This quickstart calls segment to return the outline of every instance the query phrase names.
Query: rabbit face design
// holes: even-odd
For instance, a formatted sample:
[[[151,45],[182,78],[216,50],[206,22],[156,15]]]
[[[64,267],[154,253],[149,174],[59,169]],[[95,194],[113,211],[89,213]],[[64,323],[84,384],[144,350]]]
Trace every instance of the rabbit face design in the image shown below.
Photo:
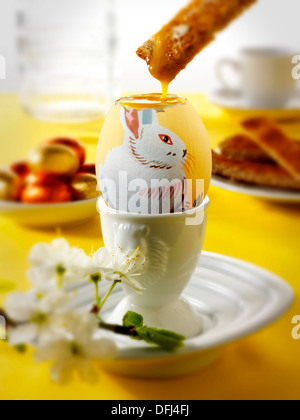
[[[187,159],[187,150],[185,145],[179,137],[168,129],[159,125],[159,122],[155,110],[138,111],[134,110],[130,112],[125,109],[123,111],[123,125],[129,139],[129,146],[132,156],[142,165],[148,168],[159,170],[182,169]]]
[[[182,211],[183,206],[187,211],[190,205],[185,187],[186,175],[184,168],[188,158],[188,151],[183,141],[174,133],[167,128],[160,125],[155,111],[150,109],[141,111],[129,109],[121,107],[121,121],[125,132],[123,144],[117,147],[107,154],[105,164],[100,169],[100,188],[105,199],[111,207],[124,211],[129,211],[129,201],[137,196],[140,203],[139,213],[152,214],[152,203],[166,204],[165,208],[169,207],[171,212],[176,211]],[[146,184],[138,190],[134,191],[129,187],[130,183],[140,179]],[[172,188],[157,186],[156,181],[172,183]],[[122,180],[119,178],[122,173]]]

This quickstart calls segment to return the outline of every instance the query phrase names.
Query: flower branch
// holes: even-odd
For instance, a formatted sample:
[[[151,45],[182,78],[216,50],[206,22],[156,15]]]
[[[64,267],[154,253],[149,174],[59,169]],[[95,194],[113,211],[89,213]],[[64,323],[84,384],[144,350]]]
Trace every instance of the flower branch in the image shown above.
[[[88,256],[83,250],[71,246],[63,239],[58,239],[49,244],[38,244],[33,247],[29,257],[31,268],[27,274],[34,288],[28,294],[14,293],[9,295],[6,302],[5,311],[0,310],[0,316],[5,318],[8,331],[9,344],[22,349],[27,344],[36,346],[36,361],[52,361],[51,376],[55,381],[66,383],[70,381],[74,372],[77,372],[82,379],[89,382],[95,382],[97,369],[93,364],[99,359],[112,358],[116,357],[118,349],[114,341],[106,336],[99,336],[99,332],[108,332],[125,336],[135,340],[139,340],[169,351],[182,347],[185,338],[171,331],[163,330],[145,326],[143,316],[130,311],[124,316],[123,325],[113,325],[105,322],[101,315],[103,308],[117,285],[122,283],[141,294],[145,290],[142,281],[143,273],[147,265],[147,260],[139,248],[135,250],[123,250],[118,247],[112,250],[101,248],[92,256]],[[73,295],[67,291],[70,284],[72,290],[76,290],[76,284],[82,285],[84,281],[95,284],[94,304],[90,312],[81,313],[68,309]],[[105,296],[101,299],[100,286],[103,281],[112,282],[111,286]]]

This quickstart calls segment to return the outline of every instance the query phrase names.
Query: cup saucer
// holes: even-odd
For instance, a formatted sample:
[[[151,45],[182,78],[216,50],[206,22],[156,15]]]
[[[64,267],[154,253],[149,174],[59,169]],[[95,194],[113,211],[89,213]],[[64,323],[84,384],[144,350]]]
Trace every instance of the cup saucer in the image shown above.
[[[169,353],[130,339],[107,334],[116,341],[119,348],[119,357],[115,360],[107,361],[101,366],[106,370],[127,376],[143,378],[165,378],[183,375],[200,369],[212,363],[220,354],[226,345],[255,333],[268,326],[281,317],[290,307],[294,299],[294,292],[288,284],[275,275],[256,266],[231,258],[216,254],[204,252],[200,259],[197,269],[183,296],[191,304],[202,319],[204,328],[202,333],[196,337],[187,340],[184,348],[174,353]],[[93,302],[93,286],[86,285],[81,288],[73,299],[71,306],[79,310],[89,310]],[[105,320],[116,306],[124,297],[124,292],[118,288],[112,295],[102,315]]]
[[[273,109],[262,107],[255,107],[250,105],[245,98],[241,90],[225,89],[219,89],[212,92],[208,95],[209,100],[216,105],[227,110],[248,111],[261,111],[273,113],[284,112],[300,111],[300,92],[296,93],[293,99],[292,99],[281,109]]]

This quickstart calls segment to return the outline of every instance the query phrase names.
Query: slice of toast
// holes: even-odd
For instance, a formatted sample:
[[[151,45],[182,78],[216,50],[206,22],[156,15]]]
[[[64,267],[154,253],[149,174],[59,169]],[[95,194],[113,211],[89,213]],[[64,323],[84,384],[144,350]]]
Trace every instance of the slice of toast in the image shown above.
[[[193,0],[182,10],[159,32],[141,46],[137,51],[137,55],[144,60],[150,65],[152,61],[156,63],[156,69],[152,69],[153,71],[152,75],[159,80],[165,80],[172,81],[180,71],[184,69],[191,60],[206,46],[215,39],[215,34],[223,29],[228,25],[249,7],[258,0]]]
[[[274,160],[278,163],[279,166],[283,168],[297,180],[300,181],[300,142],[290,139],[274,121],[267,117],[263,117],[259,118],[256,118],[243,121],[241,126],[245,129],[246,135],[250,136],[252,140]]]
[[[294,178],[286,171],[279,166],[267,163],[253,162],[243,160],[235,159],[212,152],[213,162],[213,174],[245,183],[283,189],[287,189],[300,191],[300,181]]]
[[[252,161],[276,164],[275,163],[268,154],[263,151],[250,137],[242,134],[238,134],[227,139],[220,143],[218,149],[220,150],[221,154],[231,158]]]

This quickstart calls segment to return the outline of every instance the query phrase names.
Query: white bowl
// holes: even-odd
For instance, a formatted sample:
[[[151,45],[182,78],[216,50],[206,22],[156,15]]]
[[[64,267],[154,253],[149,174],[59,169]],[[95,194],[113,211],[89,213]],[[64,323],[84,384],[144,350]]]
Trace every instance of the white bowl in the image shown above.
[[[57,227],[65,225],[72,225],[84,222],[96,216],[97,214],[97,198],[80,201],[76,201],[68,203],[50,204],[25,204],[14,202],[0,201],[0,216],[10,219],[18,224],[33,227]]]

